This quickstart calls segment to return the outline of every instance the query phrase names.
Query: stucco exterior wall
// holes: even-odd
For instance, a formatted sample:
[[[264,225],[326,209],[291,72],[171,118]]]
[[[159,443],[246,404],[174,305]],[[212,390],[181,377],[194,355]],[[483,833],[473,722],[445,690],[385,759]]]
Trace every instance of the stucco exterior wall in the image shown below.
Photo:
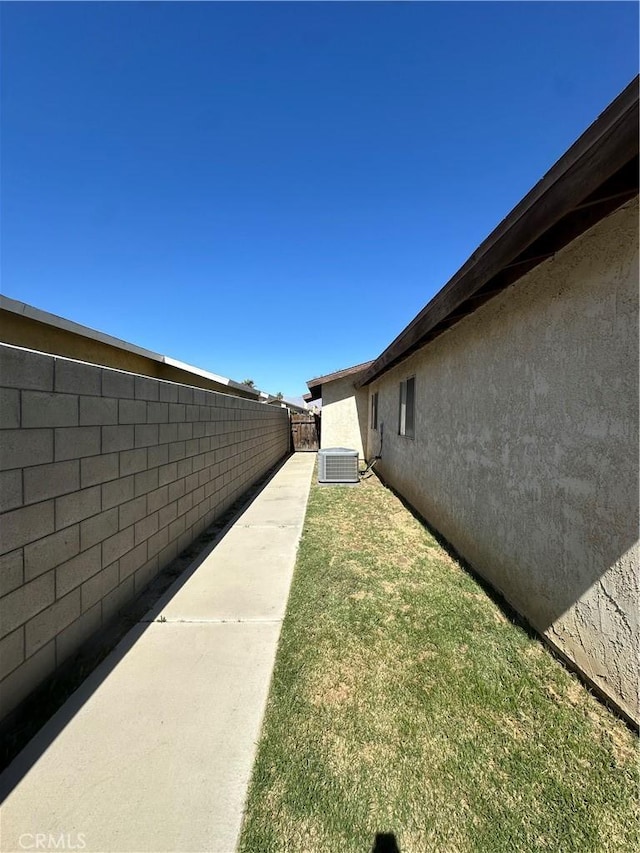
[[[638,199],[603,220],[552,258],[369,386],[369,393],[379,391],[379,421],[385,425],[380,471],[383,477],[406,497],[507,600],[625,711],[638,720],[638,301]],[[401,379],[416,376],[416,439],[398,436],[398,387]],[[379,433],[368,430],[368,453],[378,452]]]
[[[13,710],[21,701],[123,607],[242,494],[289,451],[289,412],[250,400],[5,345],[0,349],[0,719]]]
[[[368,399],[368,389],[356,390],[354,384],[358,377],[353,375],[322,384],[322,415],[321,448],[344,447],[358,451],[361,460],[365,455],[364,443],[367,435]]]

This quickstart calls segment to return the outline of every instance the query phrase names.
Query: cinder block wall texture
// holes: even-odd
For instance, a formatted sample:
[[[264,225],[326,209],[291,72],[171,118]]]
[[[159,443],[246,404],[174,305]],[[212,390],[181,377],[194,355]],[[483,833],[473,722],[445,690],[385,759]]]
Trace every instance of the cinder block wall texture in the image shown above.
[[[0,720],[127,603],[242,494],[289,451],[289,424],[286,410],[235,397],[18,348],[2,344],[0,360]]]
[[[384,423],[382,458],[378,469],[529,622],[633,718],[639,719],[638,662],[640,656],[638,514],[638,208],[637,199],[606,218],[519,281],[370,385],[370,392],[379,391],[379,423]],[[412,375],[416,383],[415,438],[398,436],[399,383]],[[381,433],[368,430],[369,454],[378,453]]]

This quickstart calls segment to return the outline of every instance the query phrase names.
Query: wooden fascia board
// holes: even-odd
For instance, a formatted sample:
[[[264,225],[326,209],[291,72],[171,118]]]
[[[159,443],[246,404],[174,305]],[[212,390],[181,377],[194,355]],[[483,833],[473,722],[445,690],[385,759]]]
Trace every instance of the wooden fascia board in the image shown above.
[[[608,179],[638,155],[638,78],[637,76],[524,198],[477,249],[457,273],[371,365],[357,384],[361,388],[421,346],[431,331],[441,324],[463,303],[475,295],[482,287],[511,263],[530,245],[595,192]],[[522,274],[533,267],[524,264]]]

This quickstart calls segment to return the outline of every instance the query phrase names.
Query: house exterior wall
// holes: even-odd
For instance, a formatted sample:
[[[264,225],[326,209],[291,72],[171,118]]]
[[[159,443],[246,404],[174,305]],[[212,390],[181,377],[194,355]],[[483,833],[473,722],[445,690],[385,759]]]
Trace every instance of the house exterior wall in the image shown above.
[[[129,601],[289,450],[288,412],[245,399],[10,346],[0,346],[0,714],[1,719]]]
[[[606,218],[511,287],[368,386],[370,393],[379,391],[379,421],[384,423],[383,452],[378,469],[385,480],[407,498],[504,597],[625,711],[638,720],[638,276],[638,199]],[[400,381],[416,375],[416,418],[415,439],[398,436],[398,390]],[[368,430],[368,454],[378,452],[380,433]]]
[[[364,443],[367,435],[368,399],[368,389],[356,390],[354,384],[358,377],[352,375],[322,384],[322,415],[321,448],[344,447],[358,451],[359,456],[362,460],[365,456]]]

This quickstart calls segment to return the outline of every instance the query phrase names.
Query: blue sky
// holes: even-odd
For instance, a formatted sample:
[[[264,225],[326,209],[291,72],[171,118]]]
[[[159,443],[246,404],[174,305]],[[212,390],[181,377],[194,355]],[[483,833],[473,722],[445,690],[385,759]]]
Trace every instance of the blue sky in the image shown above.
[[[638,71],[638,6],[634,3],[2,3],[2,293],[164,354],[239,380],[250,377],[263,389],[293,397],[306,391],[304,380],[376,357],[459,268],[473,250]]]

